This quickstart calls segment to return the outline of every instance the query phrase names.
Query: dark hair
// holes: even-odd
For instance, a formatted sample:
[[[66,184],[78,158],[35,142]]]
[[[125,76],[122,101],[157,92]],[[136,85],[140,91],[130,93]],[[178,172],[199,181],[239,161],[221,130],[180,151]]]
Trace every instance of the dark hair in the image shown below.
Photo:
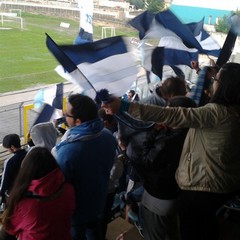
[[[14,185],[7,200],[7,207],[2,216],[1,221],[4,227],[6,227],[16,205],[19,202],[24,198],[30,184],[32,180],[39,179],[43,177],[58,167],[56,160],[48,149],[44,147],[33,147],[23,160],[19,173],[16,178]]]
[[[189,108],[193,108],[197,107],[197,105],[194,100],[188,97],[184,96],[177,96],[173,97],[169,100],[167,105],[170,107],[180,107],[178,106]]]
[[[210,102],[211,97],[212,93],[212,77],[215,77],[219,70],[219,67],[217,66],[206,66],[205,72],[204,81],[203,87],[200,99],[198,106],[203,106]],[[203,68],[202,72],[204,70]]]
[[[98,111],[99,117],[104,121],[106,121],[111,124],[116,121],[115,120],[115,119],[113,115],[107,114],[106,113],[104,109],[102,108],[101,107]]]
[[[117,122],[114,116],[112,115],[106,114],[105,110],[102,108],[101,107],[98,111],[99,117],[103,120],[104,126],[105,128],[109,129],[112,133],[116,131],[117,131]]]
[[[185,95],[187,91],[186,90],[186,85],[184,80],[179,77],[176,77],[172,76],[168,78],[167,78],[157,90],[157,92],[159,95],[165,99],[169,97],[177,96],[181,96]]]
[[[131,99],[135,102],[136,102],[140,100],[139,96],[136,92],[136,91],[131,89],[131,90],[128,91],[128,95],[130,92],[131,96]]]
[[[90,97],[80,94],[72,94],[74,95],[70,95],[68,101],[72,106],[71,114],[73,115],[75,119],[80,119],[82,123],[83,122],[89,121],[97,118],[98,116],[98,108],[96,104]]]
[[[207,66],[206,69],[206,73],[204,78],[204,82],[203,89],[204,90],[209,88],[211,84],[212,77],[215,77],[219,70],[219,67],[217,66]]]
[[[225,106],[234,105],[240,105],[240,64],[236,63],[227,63],[220,69],[218,83],[218,87],[213,95],[213,96],[210,102],[220,104]]]
[[[135,95],[135,91],[133,90],[129,90],[128,93],[132,93],[131,94],[133,97]]]
[[[11,148],[11,146],[14,146],[16,148],[20,148],[21,146],[20,141],[20,139],[19,135],[15,134],[10,134],[6,135],[3,139],[2,144],[4,148]]]

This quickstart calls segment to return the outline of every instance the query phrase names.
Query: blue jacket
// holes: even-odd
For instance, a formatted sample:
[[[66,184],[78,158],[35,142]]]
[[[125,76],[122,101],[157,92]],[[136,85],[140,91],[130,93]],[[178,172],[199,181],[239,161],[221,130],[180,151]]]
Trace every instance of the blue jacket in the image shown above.
[[[109,131],[104,130],[102,121],[99,119],[94,119],[94,120],[86,122],[72,128],[68,131],[66,139],[58,144],[56,147],[57,161],[65,176],[66,180],[74,186],[76,194],[76,209],[73,218],[73,224],[83,224],[96,219],[101,216],[101,214],[104,208],[107,193],[110,171],[112,167],[116,150],[116,140]]]

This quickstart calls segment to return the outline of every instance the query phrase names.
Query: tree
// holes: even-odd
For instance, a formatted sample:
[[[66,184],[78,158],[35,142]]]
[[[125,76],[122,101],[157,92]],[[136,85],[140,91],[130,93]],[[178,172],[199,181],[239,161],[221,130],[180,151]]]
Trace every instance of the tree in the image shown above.
[[[145,5],[145,4],[144,0],[128,0],[126,1],[130,3],[130,4],[135,6],[137,10],[138,9],[143,9]]]
[[[164,2],[161,0],[146,0],[145,3],[145,7],[146,7],[148,11],[155,13],[157,13],[163,10],[165,6]]]
[[[240,16],[240,10],[238,10],[231,12],[231,14],[229,15],[225,15],[221,18],[219,20],[217,24],[215,24],[215,29],[217,32],[228,33],[228,32],[230,28],[230,19],[229,19],[231,15],[235,14],[239,16]]]
[[[216,32],[228,33],[227,32],[229,31],[228,16],[224,15],[222,18],[221,17],[216,25],[215,23],[215,28]]]

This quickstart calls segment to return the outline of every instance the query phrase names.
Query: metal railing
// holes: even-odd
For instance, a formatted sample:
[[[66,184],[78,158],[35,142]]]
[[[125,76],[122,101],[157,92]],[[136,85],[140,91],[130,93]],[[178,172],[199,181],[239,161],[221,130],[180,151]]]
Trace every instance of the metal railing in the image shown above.
[[[27,105],[32,104],[32,100],[27,102],[22,102],[5,106],[1,107],[0,108],[0,124],[1,128],[0,135],[0,143],[1,143],[4,136],[11,133],[15,133],[19,135],[21,138],[23,135],[23,109],[25,105]],[[28,122],[27,124],[29,127],[33,124],[34,118],[35,120],[38,114],[34,109],[28,111]]]

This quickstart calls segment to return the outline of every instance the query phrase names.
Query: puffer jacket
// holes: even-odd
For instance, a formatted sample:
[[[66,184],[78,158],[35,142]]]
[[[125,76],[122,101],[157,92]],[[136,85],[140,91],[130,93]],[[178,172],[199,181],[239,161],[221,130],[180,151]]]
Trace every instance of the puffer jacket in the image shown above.
[[[69,184],[64,182],[64,177],[62,172],[57,168],[42,178],[32,181],[28,189],[27,196],[17,204],[12,215],[8,226],[6,230],[11,235],[16,235],[18,240],[60,240],[58,239],[67,240],[71,239],[70,233],[71,219],[75,206],[75,195],[73,187]]]
[[[176,180],[181,189],[197,191],[204,191],[218,193],[229,193],[240,189],[240,163],[239,159],[240,153],[240,106],[226,106],[210,103],[202,107],[196,108],[190,108],[174,107],[168,108],[151,105],[141,105],[137,103],[131,103],[129,106],[123,105],[122,110],[128,109],[128,113],[140,116],[141,120],[161,122],[171,127],[186,127],[190,129],[186,137],[179,165],[176,174]]]

